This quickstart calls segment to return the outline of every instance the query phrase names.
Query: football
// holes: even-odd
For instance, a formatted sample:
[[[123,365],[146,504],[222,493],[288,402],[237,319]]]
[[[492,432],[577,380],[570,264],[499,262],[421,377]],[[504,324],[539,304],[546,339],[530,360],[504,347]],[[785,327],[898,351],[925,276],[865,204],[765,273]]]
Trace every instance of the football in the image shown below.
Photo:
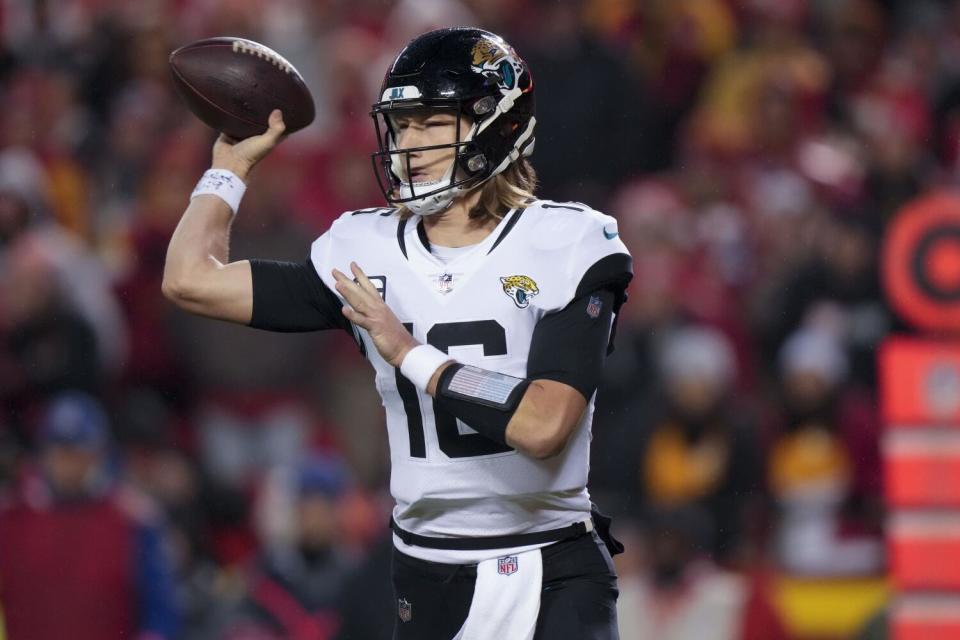
[[[209,126],[234,138],[241,139],[260,134],[267,130],[269,113],[274,109],[282,110],[287,134],[308,126],[315,117],[315,107],[311,94],[299,72],[287,60],[271,49],[254,41],[232,37],[215,37],[188,44],[172,52],[169,59],[175,86],[190,110]]]

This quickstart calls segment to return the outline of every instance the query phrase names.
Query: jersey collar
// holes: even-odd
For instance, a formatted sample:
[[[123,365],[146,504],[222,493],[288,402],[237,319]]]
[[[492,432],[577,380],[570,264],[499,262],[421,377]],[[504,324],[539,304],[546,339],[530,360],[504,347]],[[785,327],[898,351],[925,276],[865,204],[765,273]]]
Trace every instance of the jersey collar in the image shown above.
[[[525,208],[509,210],[487,237],[475,245],[476,250],[482,250],[485,254],[489,254],[501,243],[514,227],[524,212]],[[400,250],[406,259],[410,260],[408,248],[412,235],[410,227],[412,217],[406,217],[398,221],[397,239]],[[428,259],[442,265],[431,250],[431,244],[427,236],[422,219],[418,219],[415,224],[417,238],[413,241]],[[472,251],[464,255],[473,255]]]

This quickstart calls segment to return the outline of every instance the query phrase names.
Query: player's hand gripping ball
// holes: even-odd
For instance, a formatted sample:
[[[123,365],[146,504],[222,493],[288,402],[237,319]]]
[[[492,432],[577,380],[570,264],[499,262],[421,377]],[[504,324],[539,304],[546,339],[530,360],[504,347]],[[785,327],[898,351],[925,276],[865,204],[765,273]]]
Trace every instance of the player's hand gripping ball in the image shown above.
[[[171,53],[169,60],[176,88],[192,112],[212,128],[238,140],[261,134],[267,129],[269,115],[274,108],[282,111],[287,135],[309,125],[315,117],[315,106],[311,95],[300,73],[279,54],[261,44],[240,38],[217,37],[198,41],[180,48]]]

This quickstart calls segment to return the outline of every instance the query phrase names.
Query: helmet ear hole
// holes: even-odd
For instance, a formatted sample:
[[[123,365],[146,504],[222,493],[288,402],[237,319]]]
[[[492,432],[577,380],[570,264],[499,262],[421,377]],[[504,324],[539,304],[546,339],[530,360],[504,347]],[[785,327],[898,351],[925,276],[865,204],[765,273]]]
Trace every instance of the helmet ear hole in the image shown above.
[[[483,170],[486,166],[487,162],[483,154],[476,154],[467,159],[466,166],[469,171],[475,173]]]
[[[493,111],[496,107],[496,99],[492,96],[486,96],[475,101],[472,108],[472,111],[475,116],[483,116]]]

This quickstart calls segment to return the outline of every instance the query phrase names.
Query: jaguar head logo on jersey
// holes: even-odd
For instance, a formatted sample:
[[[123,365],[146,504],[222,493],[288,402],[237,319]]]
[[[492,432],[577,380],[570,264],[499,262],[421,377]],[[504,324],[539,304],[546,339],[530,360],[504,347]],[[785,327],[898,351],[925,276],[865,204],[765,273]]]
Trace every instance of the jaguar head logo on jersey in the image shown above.
[[[504,293],[512,299],[518,308],[526,308],[529,304],[531,299],[540,292],[534,280],[527,276],[523,275],[511,275],[513,276],[500,277]]]
[[[403,598],[400,598],[398,602],[398,613],[399,617],[402,622],[409,622],[412,618],[412,606],[410,602]]]

